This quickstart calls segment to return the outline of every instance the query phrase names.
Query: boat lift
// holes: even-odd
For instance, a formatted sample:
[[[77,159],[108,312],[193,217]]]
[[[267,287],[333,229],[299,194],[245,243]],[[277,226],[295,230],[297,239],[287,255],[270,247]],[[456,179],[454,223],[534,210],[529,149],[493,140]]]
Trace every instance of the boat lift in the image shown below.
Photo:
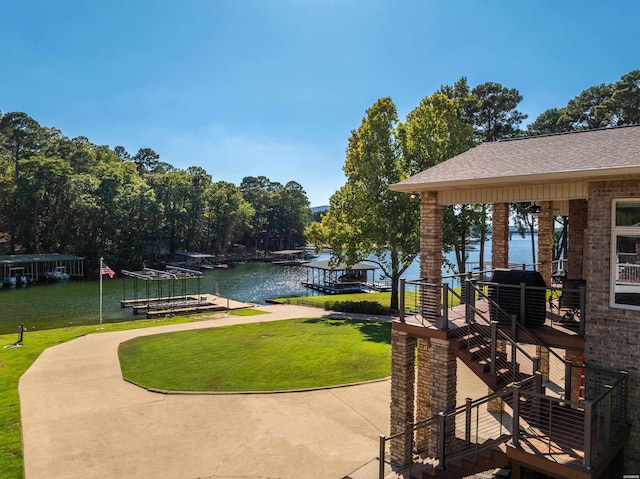
[[[186,313],[228,309],[224,306],[215,304],[215,296],[207,294],[201,294],[201,282],[203,272],[175,266],[167,266],[165,271],[145,267],[142,271],[132,271],[122,270],[123,280],[123,298],[121,302],[121,308],[132,307],[134,314],[145,313],[148,318],[159,316],[172,316],[178,313]],[[126,277],[133,278],[133,299],[126,299]],[[197,280],[196,292],[189,293],[189,287]],[[144,285],[144,292],[140,291],[140,280]],[[151,296],[153,287],[155,285],[155,296]]]

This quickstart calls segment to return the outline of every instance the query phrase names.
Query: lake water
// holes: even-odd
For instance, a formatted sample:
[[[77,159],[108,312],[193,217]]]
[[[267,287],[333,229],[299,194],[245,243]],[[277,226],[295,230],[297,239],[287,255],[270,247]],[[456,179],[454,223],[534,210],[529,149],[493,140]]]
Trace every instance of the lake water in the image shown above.
[[[18,325],[24,324],[27,330],[47,329],[74,324],[98,324],[100,304],[99,281],[69,281],[60,283],[44,284],[26,288],[0,289],[0,334],[17,332]],[[306,268],[274,266],[268,263],[244,263],[228,269],[218,269],[205,272],[198,288],[195,281],[190,281],[186,292],[218,295],[247,303],[264,304],[267,298],[297,295],[316,295],[321,294],[300,285],[306,278]],[[130,308],[120,308],[120,300],[124,298],[132,299],[134,286],[132,278],[109,278],[103,279],[103,322],[125,321],[134,317]],[[510,243],[510,263],[532,263],[530,236],[522,237],[514,235]],[[417,279],[419,275],[419,262],[415,261],[403,276],[408,279]],[[469,251],[469,262],[478,261],[479,251]],[[485,260],[490,261],[491,245],[488,241],[485,246]],[[144,286],[140,286],[139,297],[145,297]],[[324,254],[316,260],[328,260],[330,255]],[[176,294],[183,293],[178,286]]]

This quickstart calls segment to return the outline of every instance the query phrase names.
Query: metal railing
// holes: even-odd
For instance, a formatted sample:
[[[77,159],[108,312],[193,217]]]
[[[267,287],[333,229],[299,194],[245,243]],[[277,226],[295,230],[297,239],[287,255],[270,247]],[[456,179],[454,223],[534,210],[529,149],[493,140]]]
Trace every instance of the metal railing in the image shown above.
[[[594,392],[599,391],[596,397],[587,397],[583,402],[579,402],[546,395],[540,371],[523,381],[476,400],[467,399],[465,404],[447,412],[441,412],[415,424],[409,424],[406,430],[390,436],[379,436],[379,479],[385,478],[385,465],[391,465],[410,474],[417,467],[444,468],[461,458],[476,462],[479,452],[509,441],[532,455],[552,457],[555,462],[562,462],[584,470],[590,470],[599,465],[611,447],[616,437],[627,428],[626,414],[628,381],[626,372],[607,371],[595,368],[586,368],[587,374],[593,381]],[[390,442],[405,437],[410,440],[412,455],[404,465],[396,462],[387,451]],[[499,412],[491,412],[484,406],[497,399],[505,405]],[[422,440],[418,438],[421,430],[426,430]]]
[[[511,441],[518,446],[524,438],[531,453],[539,455],[566,454],[566,460],[588,470],[600,461],[611,446],[612,441],[626,424],[627,394],[627,373],[589,367],[564,359],[526,329],[527,300],[531,290],[538,295],[534,301],[543,302],[545,313],[548,302],[558,299],[553,293],[561,288],[546,288],[521,285],[498,285],[513,288],[507,300],[517,302],[517,310],[494,301],[495,283],[469,281],[465,282],[459,293],[446,283],[439,285],[421,281],[401,281],[401,322],[411,313],[424,326],[445,330],[453,329],[452,321],[456,322],[455,333],[474,354],[475,360],[489,362],[491,375],[503,375],[510,384],[502,390],[474,401],[469,399],[464,406],[432,416],[391,437],[400,438],[404,434],[410,434],[411,450],[419,453],[427,451],[431,467],[446,467],[450,457],[476,454],[484,447],[490,447],[507,432]],[[498,416],[481,410],[480,406],[500,398],[511,410],[511,415],[502,411]],[[548,353],[549,362],[548,378],[543,381],[539,358],[530,348]],[[430,429],[430,442],[427,448],[414,438],[422,425]],[[380,437],[381,475],[384,471],[387,444],[393,439]],[[579,321],[584,322],[584,286],[577,290],[582,316]],[[499,339],[504,349],[498,352]],[[414,289],[407,294],[407,285]],[[578,379],[580,384],[571,384]],[[452,308],[460,304],[464,307]]]

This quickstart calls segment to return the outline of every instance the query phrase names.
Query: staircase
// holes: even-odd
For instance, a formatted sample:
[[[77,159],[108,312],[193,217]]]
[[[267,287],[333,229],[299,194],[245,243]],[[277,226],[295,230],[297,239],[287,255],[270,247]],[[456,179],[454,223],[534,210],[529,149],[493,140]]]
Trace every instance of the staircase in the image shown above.
[[[543,471],[554,477],[571,478],[577,477],[596,478],[617,453],[628,436],[625,413],[627,401],[626,373],[579,366],[586,385],[577,398],[564,393],[571,390],[572,365],[530,332],[475,286],[469,285],[463,313],[450,312],[443,307],[443,317],[424,317],[428,337],[441,337],[445,333],[453,353],[486,384],[493,394],[467,403],[451,411],[440,413],[411,426],[411,430],[401,433],[417,439],[418,424],[429,423],[430,431],[427,441],[433,454],[423,455],[411,444],[414,455],[412,464],[387,477],[399,477],[417,479],[460,478],[491,469],[506,466],[510,460]],[[548,352],[550,364],[554,363],[554,380],[548,384],[550,395],[544,390],[539,358],[534,355]],[[381,438],[381,457],[384,457],[387,438]],[[420,290],[421,298],[430,297],[434,292]],[[435,287],[425,283],[421,287]]]

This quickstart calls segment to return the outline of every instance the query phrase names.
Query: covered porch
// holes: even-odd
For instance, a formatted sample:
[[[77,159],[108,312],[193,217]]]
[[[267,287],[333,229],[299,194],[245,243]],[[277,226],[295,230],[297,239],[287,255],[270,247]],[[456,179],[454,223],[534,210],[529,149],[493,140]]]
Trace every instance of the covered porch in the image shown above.
[[[638,462],[638,452],[627,438],[638,429],[639,417],[626,407],[626,400],[638,392],[637,347],[626,346],[629,334],[639,335],[635,321],[640,320],[640,286],[633,275],[638,262],[640,209],[640,126],[493,142],[483,144],[391,187],[420,197],[421,231],[420,280],[405,282],[401,319],[393,324],[390,461],[411,465],[415,444],[422,444],[428,458],[442,470],[449,465],[444,458],[456,443],[456,422],[430,418],[446,417],[463,407],[455,402],[456,380],[455,364],[458,357],[487,384],[487,394],[471,399],[483,404],[488,413],[507,410],[513,422],[499,449],[506,453],[498,461],[511,463],[515,478],[522,465],[559,477],[599,477],[623,446]],[[490,204],[492,232],[491,272],[468,278],[460,292],[451,290],[442,278],[443,213],[446,206],[462,204]],[[509,263],[509,204],[529,201],[538,224],[538,261],[530,275],[514,274]],[[535,429],[530,421],[522,431],[519,417],[521,409],[544,403],[570,412],[571,418],[551,414],[544,416],[551,430],[563,432],[562,440],[528,436],[531,443],[546,439],[546,452],[524,445],[521,439]],[[560,274],[552,258],[555,216],[566,216],[569,225],[566,257]],[[613,400],[623,413],[613,419],[609,408]],[[414,430],[415,424],[434,421],[424,432]],[[575,441],[566,439],[576,430],[583,431]],[[476,453],[479,443],[466,437],[467,446],[475,443]],[[520,280],[504,281],[511,273]],[[435,472],[422,476],[438,477]]]

